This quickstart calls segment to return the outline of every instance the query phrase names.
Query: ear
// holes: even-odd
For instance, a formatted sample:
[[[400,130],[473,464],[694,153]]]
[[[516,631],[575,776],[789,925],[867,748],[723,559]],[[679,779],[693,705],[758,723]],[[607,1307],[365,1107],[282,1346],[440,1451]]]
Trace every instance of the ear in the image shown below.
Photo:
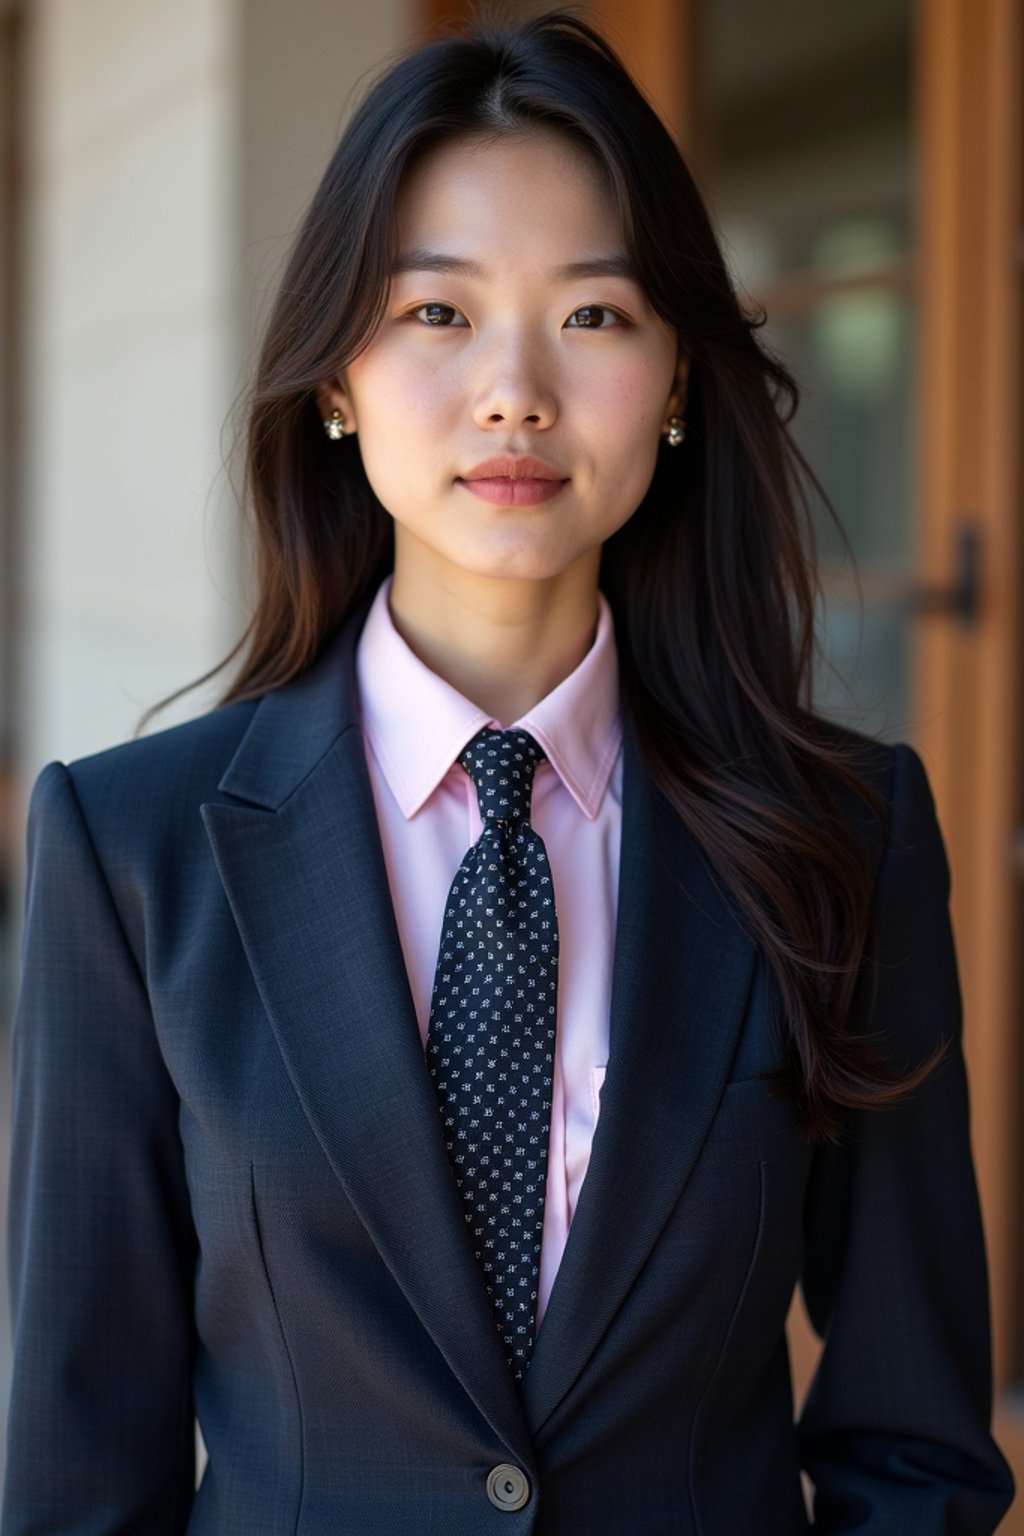
[[[682,416],[685,412],[688,390],[690,360],[680,347],[680,355],[677,365],[675,381],[667,402],[665,414],[666,418],[672,416]]]
[[[316,389],[316,401],[322,420],[328,420],[335,409],[341,412],[346,435],[353,435],[357,429],[354,410],[350,394],[345,386],[343,375],[338,375]]]

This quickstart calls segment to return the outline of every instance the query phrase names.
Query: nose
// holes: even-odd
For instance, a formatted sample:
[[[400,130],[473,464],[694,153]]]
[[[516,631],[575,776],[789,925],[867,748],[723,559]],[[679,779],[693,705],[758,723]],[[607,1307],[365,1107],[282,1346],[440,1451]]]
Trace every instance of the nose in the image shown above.
[[[485,364],[473,414],[475,424],[482,428],[501,426],[514,428],[524,423],[541,428],[550,426],[557,417],[556,396],[543,362],[522,343],[492,349]]]

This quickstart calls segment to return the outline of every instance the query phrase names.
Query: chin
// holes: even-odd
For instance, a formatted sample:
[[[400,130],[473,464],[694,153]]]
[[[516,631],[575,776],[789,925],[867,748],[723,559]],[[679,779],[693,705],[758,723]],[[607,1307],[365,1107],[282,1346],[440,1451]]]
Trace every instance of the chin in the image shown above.
[[[470,557],[464,547],[455,563],[468,573],[484,578],[532,581],[549,581],[560,576],[579,559],[582,552],[569,553],[549,551],[543,552],[534,547],[526,548],[521,543],[513,547],[482,552],[477,559]]]

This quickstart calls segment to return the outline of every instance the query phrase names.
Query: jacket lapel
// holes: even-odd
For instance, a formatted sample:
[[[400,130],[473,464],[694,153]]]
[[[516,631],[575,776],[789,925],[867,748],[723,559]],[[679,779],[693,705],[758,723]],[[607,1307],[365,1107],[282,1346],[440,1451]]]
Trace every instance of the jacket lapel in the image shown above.
[[[341,1184],[401,1288],[458,1379],[512,1453],[529,1464],[530,1442],[564,1399],[609,1325],[681,1193],[715,1113],[737,1041],[754,969],[754,944],[725,902],[694,841],[648,777],[628,714],[624,722],[623,817],[608,1068],[591,1159],[521,1399],[507,1371],[440,1135],[436,1096],[425,1063],[395,919],[358,718],[355,648],[372,596],[353,609],[307,674],[262,698],[217,789],[248,804],[204,803],[204,823],[252,972],[299,1101]]]
[[[330,1164],[400,1287],[463,1386],[512,1454],[529,1462],[529,1443],[518,1393],[505,1364],[441,1137],[436,1094],[426,1068],[391,898],[356,708],[354,646],[369,605],[360,605],[303,680],[263,698],[218,788],[261,808],[209,802],[202,807],[203,820],[253,975],[298,1098]]]
[[[728,908],[695,842],[645,770],[630,717],[624,720],[623,811],[619,891],[611,1000],[609,1060],[591,1156],[525,1384],[524,1398],[531,1435],[539,1432],[576,1381],[655,1244],[688,1179],[715,1114],[738,1040],[754,972],[753,939]]]

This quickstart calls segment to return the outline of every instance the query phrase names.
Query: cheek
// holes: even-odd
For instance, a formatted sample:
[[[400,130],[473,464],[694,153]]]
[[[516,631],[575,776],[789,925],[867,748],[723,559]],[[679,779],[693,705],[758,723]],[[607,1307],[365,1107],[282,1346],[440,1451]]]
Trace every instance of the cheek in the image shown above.
[[[437,368],[412,367],[398,359],[379,355],[361,360],[364,366],[349,371],[349,383],[357,416],[360,447],[364,467],[377,496],[387,505],[408,500],[411,487],[425,487],[423,471],[444,457],[445,425],[451,414],[451,389],[439,379]]]
[[[408,356],[401,352],[381,349],[352,381],[357,400],[362,402],[361,413],[374,426],[383,417],[412,425],[441,418],[449,408],[457,390],[458,382],[452,367],[442,357]]]
[[[606,356],[582,359],[585,364],[573,369],[569,380],[573,418],[606,482],[617,481],[626,500],[634,495],[639,484],[641,497],[652,476],[664,406],[670,392],[673,366],[671,355],[660,356],[660,349],[628,344],[609,349]]]
[[[589,409],[605,421],[614,421],[616,438],[630,442],[635,447],[637,439],[642,439],[660,428],[662,411],[671,386],[670,370],[653,368],[649,358],[620,360],[617,367],[588,380]]]
[[[596,463],[602,467],[605,476],[620,485],[625,499],[643,496],[653,474],[665,401],[670,387],[670,378],[652,369],[649,360],[627,363],[603,375],[589,377],[582,386],[578,401],[578,418],[591,443]]]

